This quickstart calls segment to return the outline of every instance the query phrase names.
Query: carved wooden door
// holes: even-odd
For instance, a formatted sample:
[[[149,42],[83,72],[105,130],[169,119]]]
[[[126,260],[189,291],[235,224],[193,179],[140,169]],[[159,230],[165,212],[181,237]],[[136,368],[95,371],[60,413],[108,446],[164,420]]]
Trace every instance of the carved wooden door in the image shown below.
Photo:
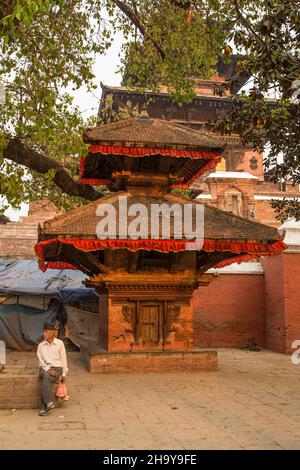
[[[156,303],[142,303],[140,307],[139,317],[138,322],[138,336],[140,340],[141,338],[143,343],[157,343],[160,341],[162,334],[163,312],[163,305],[158,302]]]

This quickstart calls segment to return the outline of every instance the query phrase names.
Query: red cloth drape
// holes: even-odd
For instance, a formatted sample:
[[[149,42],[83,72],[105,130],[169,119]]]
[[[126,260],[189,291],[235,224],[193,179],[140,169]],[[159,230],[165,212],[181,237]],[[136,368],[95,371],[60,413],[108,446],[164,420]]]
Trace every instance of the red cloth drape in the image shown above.
[[[168,149],[160,148],[131,147],[115,146],[91,145],[88,148],[89,153],[99,153],[103,155],[123,155],[128,156],[139,157],[151,155],[165,155],[173,157],[185,157],[192,158],[211,159],[215,158],[219,156],[216,152],[205,150],[202,151],[188,150]]]
[[[189,180],[182,184],[174,185],[172,185],[172,188],[188,189],[193,182],[203,174],[207,171],[216,167],[217,163],[221,162],[221,157],[215,157],[217,158],[211,160],[208,162],[192,176]]]
[[[80,179],[80,183],[82,184],[99,185],[109,185],[111,181],[111,179],[105,178],[84,178],[84,177]],[[84,175],[85,167],[84,168],[85,162],[85,158],[87,157],[81,156],[80,161],[80,174],[83,175]]]
[[[92,178],[91,178],[81,178],[80,181],[81,184],[98,185],[103,185],[107,186],[111,183],[111,179]]]
[[[214,169],[221,159],[221,157],[217,156],[209,161],[184,183],[182,184],[172,185],[172,188],[177,188],[186,189],[199,177],[207,171],[211,169]],[[102,185],[108,185],[111,183],[111,179],[97,178],[87,178],[83,177],[79,180],[81,184]],[[84,176],[84,167],[85,157],[81,157],[80,162],[80,174]]]
[[[131,251],[144,250],[152,250],[164,252],[175,252],[184,251],[188,248],[190,250],[201,250],[209,252],[219,251],[228,251],[238,255],[247,255],[249,260],[257,257],[280,253],[287,248],[286,244],[280,240],[267,244],[251,242],[221,241],[209,240],[205,240],[203,244],[197,242],[181,240],[134,240],[130,239],[122,240],[118,239],[114,240],[72,239],[61,239],[57,238],[40,242],[35,245],[35,251],[38,256],[40,268],[44,271],[49,267],[53,267],[53,261],[45,265],[44,252],[44,247],[49,244],[59,242],[67,245],[71,245],[82,251],[93,251],[105,249],[127,249]],[[230,264],[234,261],[225,260],[217,265],[219,268],[224,263]],[[56,266],[60,262],[55,262]],[[55,269],[63,269],[57,267]],[[236,258],[233,259],[240,259],[240,257]],[[66,267],[65,269],[71,269]]]
[[[267,256],[265,255],[257,255],[253,253],[251,254],[243,254],[229,258],[220,262],[213,266],[215,268],[222,268],[229,265],[233,263],[237,263],[239,264],[243,262],[251,261],[259,259],[259,257],[263,256]]]

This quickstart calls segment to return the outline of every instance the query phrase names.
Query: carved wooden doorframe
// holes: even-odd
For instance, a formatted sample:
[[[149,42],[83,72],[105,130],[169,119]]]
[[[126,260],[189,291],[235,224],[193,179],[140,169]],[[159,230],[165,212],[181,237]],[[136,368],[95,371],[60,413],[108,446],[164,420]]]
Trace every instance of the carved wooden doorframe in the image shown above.
[[[160,301],[137,301],[137,324],[136,329],[137,337],[136,335],[137,341],[141,341],[144,343],[150,343],[157,344],[164,341],[164,323],[165,325],[164,317],[165,319],[164,310],[164,302]]]
[[[139,299],[141,300],[130,300],[124,305],[122,310],[124,317],[131,325],[131,331],[136,342],[145,342],[151,345],[162,343],[163,345],[167,341],[169,333],[176,331],[176,322],[180,312],[180,308],[176,301],[164,300],[157,299],[153,300]],[[151,316],[150,310],[152,310],[152,319],[148,317]],[[153,337],[156,333],[156,342]]]

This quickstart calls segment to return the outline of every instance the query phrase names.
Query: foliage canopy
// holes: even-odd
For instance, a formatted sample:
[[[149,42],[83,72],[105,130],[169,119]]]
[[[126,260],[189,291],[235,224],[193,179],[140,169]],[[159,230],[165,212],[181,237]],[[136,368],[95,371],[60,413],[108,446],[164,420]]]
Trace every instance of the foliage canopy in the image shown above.
[[[238,62],[236,72],[255,76],[249,95],[236,95],[233,111],[217,124],[217,130],[225,133],[238,132],[245,143],[252,142],[255,148],[261,149],[269,142],[270,151],[266,164],[276,167],[273,180],[288,179],[300,184],[300,121],[297,82],[300,78],[300,0],[65,0],[0,0],[0,76],[6,85],[5,101],[0,106],[0,192],[15,208],[22,201],[47,196],[60,206],[71,207],[102,196],[102,189],[79,185],[77,172],[79,157],[87,151],[80,138],[84,128],[94,123],[96,118],[86,122],[72,102],[71,90],[86,85],[89,91],[93,89],[92,65],[96,55],[104,53],[110,46],[117,31],[121,31],[124,39],[121,67],[124,82],[131,87],[156,89],[162,82],[179,104],[194,99],[194,74],[204,77],[210,76],[218,57],[229,59],[233,49],[243,54],[243,59]],[[280,98],[275,106],[269,106],[264,94],[276,86]],[[299,214],[298,204],[280,205],[285,216]],[[284,164],[277,164],[277,153],[284,154]],[[133,110],[123,110],[122,117]]]

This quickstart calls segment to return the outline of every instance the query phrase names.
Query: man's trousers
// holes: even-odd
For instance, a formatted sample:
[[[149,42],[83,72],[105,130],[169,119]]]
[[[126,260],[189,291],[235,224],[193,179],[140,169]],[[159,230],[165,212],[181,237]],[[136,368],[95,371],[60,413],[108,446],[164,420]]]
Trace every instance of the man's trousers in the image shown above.
[[[54,401],[54,389],[53,384],[59,382],[60,377],[62,373],[62,367],[53,367],[50,369],[56,371],[56,376],[54,377],[48,374],[48,372],[41,368],[39,373],[40,385],[40,410],[47,410],[47,405]]]

